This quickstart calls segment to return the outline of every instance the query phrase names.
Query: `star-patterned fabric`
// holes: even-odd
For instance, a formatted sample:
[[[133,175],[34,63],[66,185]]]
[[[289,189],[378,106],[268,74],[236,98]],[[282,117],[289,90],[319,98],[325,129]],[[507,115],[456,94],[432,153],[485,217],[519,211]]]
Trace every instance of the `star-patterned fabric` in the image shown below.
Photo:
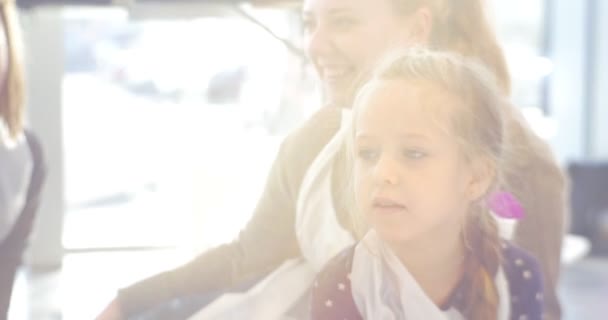
[[[313,285],[311,315],[313,320],[362,320],[363,318],[357,308],[352,296],[349,276],[351,271],[354,252],[354,245],[332,259],[318,275]],[[502,265],[507,279],[510,293],[510,320],[543,320],[543,297],[542,278],[538,263],[534,258],[524,251],[505,241],[502,246],[503,261]],[[452,307],[458,309],[463,303],[462,299],[463,283],[454,290],[449,301],[440,308],[446,310]]]

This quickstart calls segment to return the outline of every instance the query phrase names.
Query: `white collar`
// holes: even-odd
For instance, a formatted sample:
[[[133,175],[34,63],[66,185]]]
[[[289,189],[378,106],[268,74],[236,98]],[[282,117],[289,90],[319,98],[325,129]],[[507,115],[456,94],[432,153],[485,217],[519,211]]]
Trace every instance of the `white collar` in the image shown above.
[[[375,230],[370,230],[355,248],[350,278],[353,298],[359,311],[365,319],[379,319],[394,320],[415,319],[438,320],[464,320],[463,315],[457,310],[453,308],[443,311],[428,297],[413,277],[392,251],[378,236]],[[499,293],[499,320],[505,320],[509,318],[510,300],[508,285],[502,268],[500,268],[495,280]]]

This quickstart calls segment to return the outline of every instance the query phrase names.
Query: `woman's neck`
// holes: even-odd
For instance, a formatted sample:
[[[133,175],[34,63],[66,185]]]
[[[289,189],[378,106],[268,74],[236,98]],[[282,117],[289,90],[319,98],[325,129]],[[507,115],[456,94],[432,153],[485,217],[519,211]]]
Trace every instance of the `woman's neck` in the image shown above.
[[[464,271],[465,249],[460,237],[460,232],[446,237],[427,237],[430,239],[418,239],[395,245],[391,245],[397,256],[412,275],[423,290],[437,305],[443,305],[449,298],[461,279]]]

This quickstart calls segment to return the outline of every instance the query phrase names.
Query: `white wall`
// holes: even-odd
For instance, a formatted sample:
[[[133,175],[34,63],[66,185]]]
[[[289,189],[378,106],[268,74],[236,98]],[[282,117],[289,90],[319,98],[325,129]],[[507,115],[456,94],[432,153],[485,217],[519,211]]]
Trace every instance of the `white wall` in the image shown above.
[[[28,119],[31,127],[40,138],[44,149],[48,170],[47,178],[43,191],[43,197],[26,260],[30,266],[45,268],[58,267],[62,262],[63,249],[61,241],[62,237],[64,207],[63,146],[61,102],[63,69],[63,40],[61,16],[58,9],[42,9],[22,14],[22,21],[24,32],[27,78]]]
[[[552,23],[549,32],[552,32],[552,44],[549,49],[554,68],[551,78],[549,91],[550,111],[557,125],[557,135],[550,141],[560,162],[564,162],[573,159],[578,159],[584,157],[584,129],[583,124],[585,71],[586,45],[585,41],[587,1],[555,0],[553,4],[553,11],[547,13],[552,15]]]
[[[600,159],[608,160],[608,1],[602,0],[596,0],[597,4],[597,15],[596,20],[597,26],[595,42],[597,51],[595,52],[596,62],[594,66],[596,71],[595,77],[596,85],[595,87],[596,91],[594,97],[594,127],[593,156]]]
[[[552,79],[549,95],[553,115],[558,127],[558,134],[551,142],[560,161],[565,162],[578,159],[597,160],[608,160],[608,1],[601,0],[574,1],[564,0],[554,0],[552,32],[553,32],[552,58],[555,68]],[[593,10],[595,26],[593,38],[589,38],[588,29],[588,5],[592,1],[596,4]],[[589,55],[595,59],[590,62],[593,69],[593,83],[588,82],[586,65]],[[588,47],[593,49],[592,55],[587,54]],[[585,123],[588,111],[590,123]],[[591,95],[586,101],[585,96],[589,91]],[[589,47],[587,41],[593,41],[593,45]]]

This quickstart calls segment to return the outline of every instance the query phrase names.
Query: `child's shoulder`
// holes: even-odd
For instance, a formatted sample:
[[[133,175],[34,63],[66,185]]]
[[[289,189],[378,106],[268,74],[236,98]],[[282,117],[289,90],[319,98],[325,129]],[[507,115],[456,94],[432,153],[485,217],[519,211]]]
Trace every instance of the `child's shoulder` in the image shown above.
[[[351,319],[356,320],[361,318],[351,294],[350,277],[355,246],[351,246],[340,253],[331,259],[317,276],[313,285],[311,306],[312,318],[318,320]]]
[[[511,274],[520,274],[522,278],[530,279],[531,275],[540,273],[540,268],[538,260],[525,250],[508,241],[503,241],[501,244],[503,264],[502,265],[506,273]]]
[[[350,272],[352,268],[352,264],[354,255],[355,245],[348,247],[332,258],[326,264],[321,271],[317,276],[317,280],[321,282],[326,279],[335,279],[339,278],[346,277]]]
[[[543,279],[540,267],[536,258],[526,251],[509,242],[503,242],[502,247],[502,253],[503,259],[502,266],[508,282],[511,298],[512,312],[517,315],[516,319],[525,316],[526,319],[540,319],[542,314],[543,306]]]

